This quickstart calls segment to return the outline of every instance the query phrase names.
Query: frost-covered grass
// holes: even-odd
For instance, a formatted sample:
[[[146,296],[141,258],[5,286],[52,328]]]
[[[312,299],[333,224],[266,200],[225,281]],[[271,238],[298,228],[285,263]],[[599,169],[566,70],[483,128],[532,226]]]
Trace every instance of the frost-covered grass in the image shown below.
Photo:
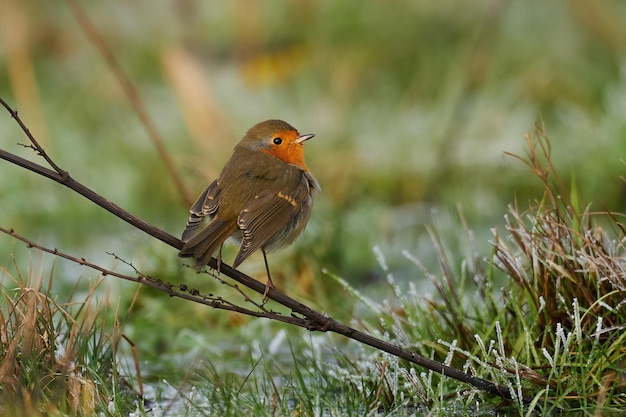
[[[491,254],[479,254],[471,229],[461,221],[457,232],[466,236],[466,256],[459,262],[436,227],[430,231],[439,262],[439,271],[428,270],[416,254],[404,250],[406,261],[412,265],[416,279],[395,276],[388,268],[383,249],[374,247],[375,258],[386,275],[387,297],[379,301],[365,295],[344,280],[328,273],[342,288],[332,299],[349,301],[354,306],[351,325],[426,356],[509,388],[515,399],[508,404],[451,379],[331,335],[309,333],[260,320],[238,323],[237,344],[215,343],[234,321],[184,336],[193,347],[186,356],[142,352],[142,332],[134,332],[131,308],[120,318],[108,296],[100,302],[94,295],[103,282],[99,278],[82,299],[72,292],[65,303],[58,302],[38,276],[3,273],[3,287],[0,364],[2,371],[1,410],[6,414],[111,415],[330,416],[493,415],[499,412],[523,415],[543,415],[557,411],[620,412],[626,403],[623,347],[626,343],[625,281],[623,271],[626,254],[620,214],[580,212],[574,184],[566,190],[552,167],[547,139],[537,130],[524,160],[545,185],[545,195],[525,209],[511,205],[504,230],[494,229]],[[125,329],[134,336],[144,377],[135,373],[128,347],[120,349],[120,338]],[[433,293],[416,287],[417,277],[428,276]],[[146,331],[173,335],[173,331],[154,322]],[[521,402],[522,395],[532,398],[530,403]],[[338,311],[349,304],[336,303]],[[138,393],[145,386],[144,398]]]
[[[524,416],[530,412],[578,409],[623,410],[626,402],[625,358],[623,348],[626,336],[626,280],[623,272],[626,259],[624,231],[619,213],[592,213],[588,210],[581,211],[575,184],[565,188],[552,164],[549,144],[542,131],[538,128],[534,137],[528,136],[528,156],[523,159],[545,186],[544,196],[525,209],[511,204],[504,230],[493,229],[492,252],[488,257],[477,252],[473,233],[465,227],[470,255],[458,263],[451,261],[457,257],[436,230],[431,232],[439,261],[439,272],[430,272],[415,254],[405,251],[406,258],[416,265],[417,272],[429,276],[438,296],[426,297],[404,278],[402,283],[389,272],[380,250],[376,250],[381,268],[387,272],[387,282],[394,296],[379,303],[351,291],[362,303],[376,320],[366,327],[403,346],[411,346],[422,355],[429,356],[509,388],[520,399],[523,393],[535,398],[529,405],[515,400],[511,406]],[[410,382],[408,390],[397,388],[407,396],[421,394],[419,402],[436,408],[449,410],[450,402],[462,409],[470,409],[474,403],[483,404],[487,399],[477,390],[460,387],[455,381],[434,382],[428,372],[420,378],[407,371],[390,379]],[[380,363],[391,363],[381,357]],[[392,398],[401,398],[394,391]]]

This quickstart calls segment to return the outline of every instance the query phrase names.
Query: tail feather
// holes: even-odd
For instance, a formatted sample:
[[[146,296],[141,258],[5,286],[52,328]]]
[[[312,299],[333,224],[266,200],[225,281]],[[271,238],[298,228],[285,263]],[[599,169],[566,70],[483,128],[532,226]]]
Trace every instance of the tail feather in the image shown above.
[[[208,264],[211,257],[215,252],[224,242],[229,237],[238,229],[235,221],[225,221],[214,219],[212,222],[186,242],[178,255],[180,257],[193,257],[198,267]]]
[[[200,216],[195,213],[191,213],[189,217],[187,222],[186,227],[182,235],[181,240],[185,242],[189,240],[196,232],[199,227],[200,227],[201,223],[205,216]]]

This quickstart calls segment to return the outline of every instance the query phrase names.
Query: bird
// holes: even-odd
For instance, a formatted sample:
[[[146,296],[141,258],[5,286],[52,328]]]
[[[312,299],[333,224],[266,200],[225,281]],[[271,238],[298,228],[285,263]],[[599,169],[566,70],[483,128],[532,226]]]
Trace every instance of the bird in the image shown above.
[[[267,280],[263,298],[265,303],[270,289],[274,288],[267,260],[267,253],[290,244],[300,235],[309,220],[314,196],[321,191],[319,184],[305,163],[303,144],[316,135],[312,134],[302,135],[292,126],[284,121],[274,119],[261,122],[250,128],[233,150],[232,155],[217,178],[211,182],[189,209],[190,213],[181,239],[184,244],[178,255],[184,258],[194,258],[197,269],[206,265],[218,249],[218,274],[221,263],[221,250],[224,243],[231,235],[240,240],[239,250],[232,264],[235,269],[259,248],[263,254],[267,276]]]

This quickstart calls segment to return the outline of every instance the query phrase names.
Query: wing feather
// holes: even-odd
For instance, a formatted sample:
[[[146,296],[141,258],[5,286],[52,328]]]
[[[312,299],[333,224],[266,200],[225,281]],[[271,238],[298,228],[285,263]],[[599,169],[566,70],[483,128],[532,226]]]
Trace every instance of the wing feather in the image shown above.
[[[219,208],[219,197],[222,189],[219,180],[215,180],[207,187],[190,208],[190,215],[187,221],[185,229],[180,239],[186,242],[193,236],[206,216],[213,217]]]
[[[301,220],[307,221],[311,200],[308,182],[302,182],[289,194],[280,192],[257,196],[250,203],[241,213],[238,218],[237,224],[242,233],[242,240],[240,249],[233,264],[235,268],[256,250],[274,244],[280,246],[290,243],[298,234],[291,236],[291,232],[298,227]],[[301,218],[306,213],[306,219]]]

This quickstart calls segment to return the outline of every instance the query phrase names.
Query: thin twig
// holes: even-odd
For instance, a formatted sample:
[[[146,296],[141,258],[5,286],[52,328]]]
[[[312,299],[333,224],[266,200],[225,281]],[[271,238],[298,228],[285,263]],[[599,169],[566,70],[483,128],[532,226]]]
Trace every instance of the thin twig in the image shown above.
[[[80,265],[88,267],[99,272],[104,276],[112,276],[143,285],[165,293],[172,297],[180,298],[219,309],[227,310],[255,317],[266,318],[291,324],[308,329],[310,326],[309,321],[296,317],[283,316],[277,313],[265,311],[261,312],[253,311],[224,300],[220,297],[215,297],[211,295],[203,295],[198,290],[191,288],[184,284],[173,284],[141,273],[129,263],[114,255],[115,259],[120,260],[135,270],[138,276],[133,276],[117,272],[110,270],[88,261],[84,258],[78,258],[58,250],[49,248],[39,244],[17,233],[12,229],[7,229],[0,226],[0,232],[7,234],[23,242],[30,248],[35,248],[39,250],[65,259]]]
[[[234,283],[229,282],[221,278],[218,273],[211,273],[214,272],[218,272],[214,269],[209,269],[209,271],[202,271],[207,273],[221,284],[222,284],[231,288],[235,291],[239,293],[246,302],[252,304],[260,310],[267,311],[264,304],[257,302],[250,298],[246,292],[242,290],[240,286]],[[190,268],[195,268],[188,265],[185,265]]]
[[[18,124],[24,132],[31,142],[32,146],[26,146],[35,150],[38,155],[43,157],[46,161],[54,170],[58,175],[62,177],[68,174],[64,171],[54,163],[54,162],[46,153],[43,148],[42,148],[18,115],[17,110],[13,110],[4,100],[0,99],[0,103],[4,106],[11,115],[11,116]]]

